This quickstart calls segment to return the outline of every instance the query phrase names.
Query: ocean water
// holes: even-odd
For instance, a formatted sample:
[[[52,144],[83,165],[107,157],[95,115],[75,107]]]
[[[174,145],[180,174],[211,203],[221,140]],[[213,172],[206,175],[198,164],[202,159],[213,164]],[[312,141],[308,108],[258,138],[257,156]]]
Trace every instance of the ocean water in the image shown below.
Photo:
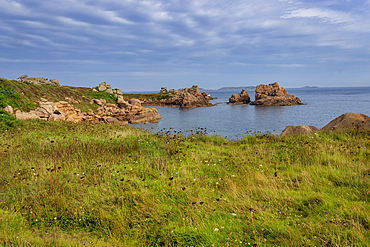
[[[259,131],[264,133],[268,132],[277,135],[281,133],[286,126],[291,125],[313,125],[320,129],[330,122],[330,121],[344,113],[350,112],[361,113],[370,116],[370,87],[336,87],[332,88],[286,88],[287,92],[300,98],[306,105],[288,106],[275,106],[227,105],[229,97],[234,93],[240,93],[240,91],[226,90],[214,90],[206,91],[213,97],[218,97],[210,103],[221,103],[211,107],[188,108],[168,107],[155,107],[162,116],[158,123],[138,124],[132,125],[146,129],[152,132],[157,132],[163,129],[174,131],[181,132],[185,135],[191,130],[195,130],[199,128],[207,129],[207,133],[224,137],[228,139],[236,139],[244,137],[247,131]],[[247,90],[253,101],[254,99],[254,90]]]

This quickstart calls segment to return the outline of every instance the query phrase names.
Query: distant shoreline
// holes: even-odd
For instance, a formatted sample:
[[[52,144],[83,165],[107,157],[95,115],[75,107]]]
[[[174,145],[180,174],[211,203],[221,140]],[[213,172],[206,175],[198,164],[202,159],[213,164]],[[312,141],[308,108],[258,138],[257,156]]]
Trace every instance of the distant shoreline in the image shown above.
[[[300,87],[303,88],[318,88],[318,86],[302,86],[304,87]]]
[[[217,90],[235,90],[250,89],[254,89],[257,87],[255,86],[246,86],[242,87],[222,87]]]

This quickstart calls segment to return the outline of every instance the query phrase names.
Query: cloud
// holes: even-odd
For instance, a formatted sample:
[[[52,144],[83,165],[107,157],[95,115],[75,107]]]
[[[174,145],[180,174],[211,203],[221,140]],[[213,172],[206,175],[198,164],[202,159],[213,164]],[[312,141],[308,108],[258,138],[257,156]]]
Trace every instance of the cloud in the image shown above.
[[[298,0],[235,0],[231,1],[221,0],[190,0],[186,1],[172,0],[56,0],[52,1],[34,0],[0,0],[0,51],[3,58],[12,61],[25,61],[40,58],[50,58],[50,60],[83,65],[91,65],[91,70],[97,64],[115,64],[122,69],[133,64],[146,70],[147,66],[178,67],[184,66],[197,67],[244,64],[269,68],[306,68],[335,56],[341,61],[355,61],[370,55],[369,41],[370,37],[369,1],[344,1],[336,0],[320,1]],[[82,70],[90,66],[81,66]],[[100,66],[101,69],[109,67]]]
[[[325,10],[317,8],[305,8],[303,9],[299,9],[291,11],[283,16],[281,17],[286,19],[293,18],[319,18],[321,21],[330,23],[334,24],[345,23],[350,23],[354,20],[346,13],[330,10]]]

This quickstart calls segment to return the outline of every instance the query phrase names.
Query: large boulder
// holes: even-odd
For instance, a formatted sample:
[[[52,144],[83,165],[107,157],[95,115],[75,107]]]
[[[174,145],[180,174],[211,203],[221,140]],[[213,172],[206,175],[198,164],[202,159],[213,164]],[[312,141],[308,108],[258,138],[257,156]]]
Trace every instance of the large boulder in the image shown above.
[[[66,119],[66,115],[64,114],[51,114],[49,118],[48,117],[48,121],[64,121]]]
[[[23,75],[17,78],[18,79],[22,80],[28,77],[28,75],[26,74]]]
[[[44,109],[50,114],[54,113],[53,112],[53,104],[54,104],[53,102],[49,102],[44,99],[43,99],[39,102],[39,106]]]
[[[35,111],[25,112],[17,111],[15,114],[16,119],[23,120],[35,119],[39,119],[39,116],[36,115]]]
[[[248,91],[247,93],[245,89],[242,89],[241,93],[237,94],[232,94],[232,95],[229,99],[229,104],[248,104],[250,101],[250,97]]]
[[[114,94],[121,95],[123,94],[121,89],[117,89],[117,88],[113,90]]]
[[[292,125],[290,125],[285,128],[279,136],[295,136],[308,135],[314,133],[316,133],[320,130],[315,127],[316,126],[299,125],[295,127]]]
[[[134,106],[141,106],[141,101],[139,99],[133,98],[129,100],[129,104],[133,105]]]
[[[167,93],[168,92],[167,87],[161,87],[160,91],[158,92],[161,93]]]
[[[120,97],[117,101],[117,104],[119,108],[125,109],[129,107],[130,105],[128,102],[121,98]]]
[[[60,101],[53,104],[53,113],[59,114],[72,115],[78,113],[74,110],[76,109],[67,102],[63,101]]]
[[[280,88],[279,84],[277,82],[267,85],[262,84],[256,87],[255,94],[255,101],[254,101],[250,103],[251,105],[274,106],[282,106],[297,105],[301,105],[303,104],[299,98],[287,93],[287,92],[284,88]]]
[[[323,131],[334,130],[355,129],[370,130],[370,117],[366,115],[358,113],[345,113],[334,119],[321,129]]]
[[[128,119],[129,123],[133,124],[149,122],[157,122],[157,120],[161,118],[156,109],[152,108],[142,108],[133,115]]]
[[[35,108],[35,113],[39,118],[43,118],[46,119],[50,117],[48,116],[52,115],[45,109],[41,107],[40,107],[36,109]]]

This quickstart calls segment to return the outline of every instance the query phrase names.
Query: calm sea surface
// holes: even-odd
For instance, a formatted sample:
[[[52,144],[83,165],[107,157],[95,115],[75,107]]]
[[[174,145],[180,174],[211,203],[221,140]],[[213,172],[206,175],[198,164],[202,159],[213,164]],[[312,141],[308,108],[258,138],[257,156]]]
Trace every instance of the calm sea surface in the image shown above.
[[[269,132],[276,135],[280,134],[285,127],[289,125],[313,125],[320,129],[335,118],[344,113],[350,112],[361,113],[370,116],[370,87],[340,87],[336,88],[287,88],[288,93],[292,94],[301,99],[306,105],[290,106],[275,106],[269,107],[246,105],[227,105],[228,99],[233,93],[240,93],[240,91],[226,90],[212,90],[206,91],[213,97],[218,97],[218,99],[212,100],[211,103],[222,103],[212,107],[187,108],[169,107],[155,107],[163,118],[159,120],[159,123],[139,124],[133,126],[150,130],[152,132],[157,132],[163,129],[180,131],[185,134],[190,130],[194,130],[198,128],[206,128],[208,133],[233,139],[242,138],[246,133],[246,131],[254,131]],[[254,90],[248,90],[252,101],[254,100]]]

